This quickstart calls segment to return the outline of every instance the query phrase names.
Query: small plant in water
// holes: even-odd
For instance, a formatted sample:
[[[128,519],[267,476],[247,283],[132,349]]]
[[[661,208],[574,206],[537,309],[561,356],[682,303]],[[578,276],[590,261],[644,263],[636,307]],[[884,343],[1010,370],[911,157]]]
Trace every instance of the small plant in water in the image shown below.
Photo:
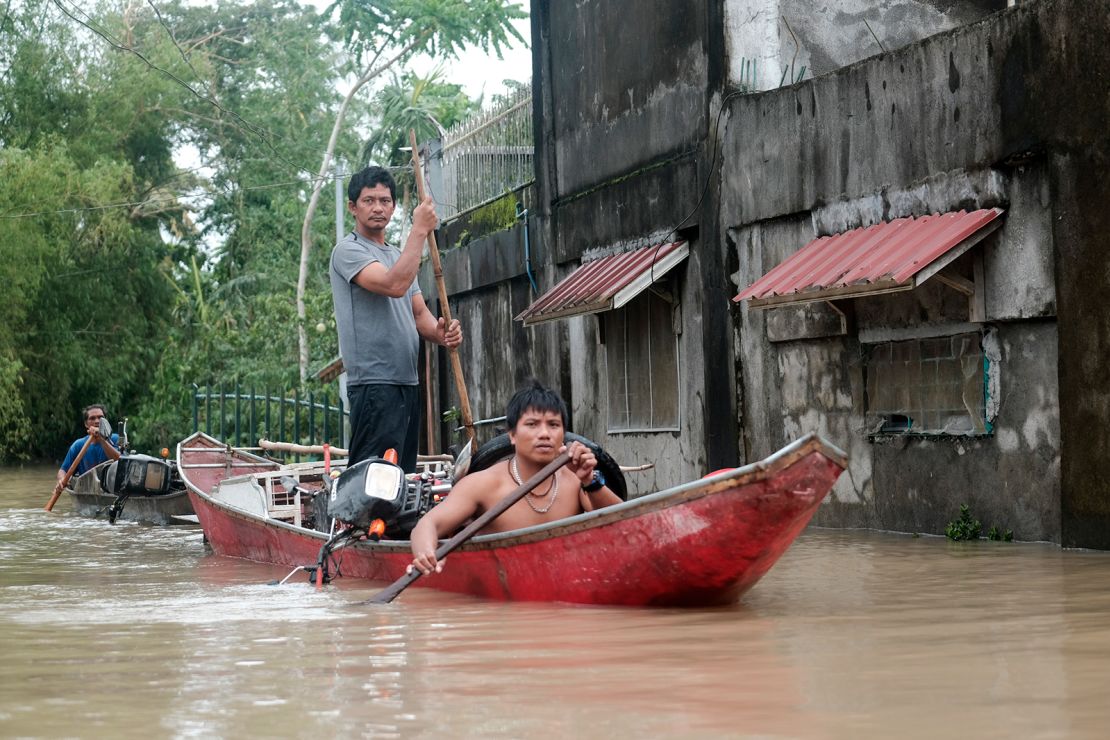
[[[996,541],[1004,541],[1009,542],[1013,540],[1013,531],[1008,529],[1004,530],[1000,530],[997,526],[992,526],[988,532],[987,536],[989,540]]]
[[[947,537],[955,541],[959,541],[979,539],[982,530],[982,526],[980,522],[972,517],[968,505],[964,504],[960,508],[960,516],[955,522],[951,522],[946,526],[945,533]]]

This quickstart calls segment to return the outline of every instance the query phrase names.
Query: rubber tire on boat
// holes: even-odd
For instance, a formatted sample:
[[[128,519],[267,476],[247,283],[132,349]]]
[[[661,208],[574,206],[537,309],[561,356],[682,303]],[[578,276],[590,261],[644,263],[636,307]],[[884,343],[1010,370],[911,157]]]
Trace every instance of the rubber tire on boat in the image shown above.
[[[622,500],[627,500],[627,487],[625,478],[618,463],[600,446],[587,438],[568,431],[564,437],[566,443],[577,441],[589,447],[597,459],[597,467],[605,478],[607,487]],[[488,468],[496,463],[509,458],[514,453],[514,447],[509,438],[506,432],[480,446],[471,458],[469,472],[477,472]]]

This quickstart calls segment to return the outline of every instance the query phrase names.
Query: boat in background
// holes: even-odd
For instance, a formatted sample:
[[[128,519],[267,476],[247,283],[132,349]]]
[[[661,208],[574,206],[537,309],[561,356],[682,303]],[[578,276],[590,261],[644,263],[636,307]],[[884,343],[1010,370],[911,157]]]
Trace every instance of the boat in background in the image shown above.
[[[197,523],[186,488],[177,472],[176,462],[137,454],[125,454],[117,460],[103,462],[71,480],[65,489],[78,515],[95,518],[104,517],[112,524],[118,519],[162,526]]]
[[[450,554],[442,573],[418,579],[413,585],[500,600],[564,602],[598,605],[689,607],[732,603],[768,571],[802,531],[847,464],[846,453],[811,433],[760,462],[729,470],[599,510],[520,530],[475,536]],[[329,533],[317,530],[326,491],[323,463],[282,465],[198,432],[178,444],[177,465],[208,543],[216,554],[290,566],[326,566],[330,559],[344,575],[389,583],[401,577],[412,560],[409,540],[348,539],[342,548],[329,552]]]

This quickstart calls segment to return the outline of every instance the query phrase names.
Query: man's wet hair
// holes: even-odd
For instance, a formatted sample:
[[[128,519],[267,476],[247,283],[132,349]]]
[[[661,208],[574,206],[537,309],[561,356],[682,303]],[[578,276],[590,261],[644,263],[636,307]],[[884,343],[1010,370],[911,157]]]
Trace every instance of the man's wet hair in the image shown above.
[[[100,404],[92,404],[85,407],[82,411],[82,421],[87,422],[90,412],[95,409],[99,409],[104,416],[107,416],[107,411],[104,405]]]
[[[527,411],[546,412],[558,413],[561,417],[564,428],[568,426],[568,412],[564,402],[557,392],[545,387],[533,378],[527,385],[516,392],[508,403],[506,410],[506,422],[509,429],[514,431],[521,416]]]
[[[396,203],[396,184],[394,178],[388,170],[379,166],[368,166],[353,175],[349,181],[347,189],[348,200],[356,203],[364,188],[372,188],[380,184],[387,186],[393,199]]]

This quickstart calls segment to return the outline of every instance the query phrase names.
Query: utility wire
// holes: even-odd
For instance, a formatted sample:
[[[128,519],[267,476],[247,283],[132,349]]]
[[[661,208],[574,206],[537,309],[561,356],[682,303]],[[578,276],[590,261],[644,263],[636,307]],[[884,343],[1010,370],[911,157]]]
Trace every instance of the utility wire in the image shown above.
[[[723,97],[712,130],[712,153],[704,184],[699,199],[688,215],[678,222],[662,239],[654,249],[649,274],[649,284],[654,282],[654,269],[659,249],[666,245],[671,237],[677,234],[678,230],[697,214],[706,198],[713,175],[718,153],[719,132],[721,120],[728,103],[731,99],[749,93],[748,90],[734,90]]]
[[[61,0],[52,0],[54,4],[63,14],[103,39],[116,49],[133,54],[151,68],[163,74],[187,90],[200,100],[209,104],[242,124],[235,126],[245,133],[253,134],[283,163],[298,173],[302,172],[312,174],[311,171],[292,162],[278,152],[267,136],[268,132],[245,119],[237,113],[226,108],[212,97],[201,92],[172,72],[157,65],[135,48],[119,42],[100,29],[91,24],[92,17],[83,11],[77,10],[91,20],[86,22],[73,14],[62,4]],[[185,55],[174,39],[174,43],[183,56]],[[195,75],[196,70],[189,64]]]
[[[164,196],[163,198],[150,198],[138,201],[127,201],[83,207],[66,208],[9,214],[0,214],[0,220],[5,219],[11,220],[52,215],[75,214],[101,211],[119,208],[132,208],[145,205],[160,204],[214,197],[222,195],[229,196],[244,192],[267,190],[307,184],[316,182],[318,178],[314,176],[310,178],[302,178],[264,185],[246,186],[230,190],[204,190],[197,192]],[[408,171],[408,166],[393,166],[383,168],[392,172]],[[322,179],[329,180],[336,178],[347,178],[356,173],[346,172]]]

